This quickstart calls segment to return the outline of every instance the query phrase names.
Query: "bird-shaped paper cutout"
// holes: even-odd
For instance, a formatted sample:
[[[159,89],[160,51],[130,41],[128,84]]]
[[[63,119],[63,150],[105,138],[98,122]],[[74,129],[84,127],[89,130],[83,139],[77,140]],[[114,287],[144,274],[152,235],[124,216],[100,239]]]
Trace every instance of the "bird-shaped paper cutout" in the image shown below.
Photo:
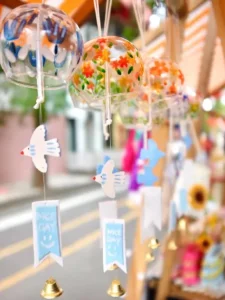
[[[187,150],[189,150],[193,143],[192,140],[191,136],[188,134],[187,135],[183,137],[183,142],[185,143]]]
[[[164,152],[163,152],[159,149],[157,144],[154,140],[150,139],[148,141],[148,148],[146,149],[142,149],[141,152],[140,159],[144,160],[146,159],[150,160],[149,161],[148,167],[154,168],[157,164],[159,160],[160,159],[165,156]]]
[[[45,155],[53,156],[55,157],[59,157],[60,155],[60,147],[58,142],[57,139],[53,139],[46,141],[46,133],[47,131],[44,125],[40,125],[34,131],[30,140],[30,145],[25,148],[21,151],[21,155],[23,155],[31,157],[33,162],[35,166],[40,172],[45,173],[47,172],[47,162],[45,158]]]
[[[163,152],[159,149],[157,144],[154,140],[150,139],[148,141],[148,148],[146,149],[142,149],[140,155],[140,159],[145,161],[147,162],[144,167],[144,174],[138,174],[138,183],[146,186],[150,186],[157,182],[158,178],[153,174],[152,170],[157,164],[160,159],[165,156],[164,152]]]
[[[116,185],[120,185],[125,183],[125,172],[119,171],[115,168],[115,164],[113,160],[106,156],[104,159],[104,161],[103,165],[98,165],[97,168],[97,175],[92,179],[100,184],[101,184],[104,194],[110,198],[115,198],[116,193],[115,192],[115,187]]]
[[[138,174],[138,176],[137,180],[139,184],[143,184],[145,186],[151,186],[156,182],[158,181],[158,177],[155,176],[152,171],[152,168],[148,166],[149,167],[144,167],[144,174]]]

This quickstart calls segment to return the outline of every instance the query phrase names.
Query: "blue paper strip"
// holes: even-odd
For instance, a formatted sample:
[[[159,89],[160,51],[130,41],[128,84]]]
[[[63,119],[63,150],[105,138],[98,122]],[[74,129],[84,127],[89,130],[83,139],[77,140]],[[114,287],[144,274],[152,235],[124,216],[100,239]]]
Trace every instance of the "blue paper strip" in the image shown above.
[[[53,254],[59,257],[61,257],[60,237],[59,232],[59,228],[57,210],[57,206],[47,206],[43,204],[43,206],[40,206],[36,207],[36,222],[37,238],[38,260],[40,261],[50,254]]]

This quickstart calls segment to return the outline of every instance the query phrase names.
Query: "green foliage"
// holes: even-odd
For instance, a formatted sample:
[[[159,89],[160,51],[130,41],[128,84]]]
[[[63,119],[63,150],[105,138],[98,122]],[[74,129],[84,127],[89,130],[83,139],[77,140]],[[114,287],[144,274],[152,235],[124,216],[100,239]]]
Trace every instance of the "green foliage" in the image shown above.
[[[138,31],[137,26],[124,26],[122,33],[122,36],[126,39],[130,41],[134,40],[137,36],[138,38],[138,33],[139,35]]]
[[[157,7],[161,5],[165,5],[165,0],[147,0],[146,2],[149,7],[153,10]]]

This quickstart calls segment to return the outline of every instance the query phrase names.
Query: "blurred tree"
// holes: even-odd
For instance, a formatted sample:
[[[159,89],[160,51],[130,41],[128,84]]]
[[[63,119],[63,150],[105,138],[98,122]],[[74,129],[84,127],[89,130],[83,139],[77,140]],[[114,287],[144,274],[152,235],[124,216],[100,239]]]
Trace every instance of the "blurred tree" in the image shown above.
[[[57,115],[64,113],[67,108],[71,107],[72,103],[67,102],[67,93],[66,89],[46,91],[45,94],[45,102],[41,106],[41,111],[33,109],[35,103],[37,98],[37,89],[32,89],[26,88],[15,85],[6,80],[4,75],[2,72],[0,75],[0,94],[4,95],[4,97],[0,97],[0,124],[4,125],[4,121],[7,116],[10,112],[14,111],[18,112],[21,116],[21,122],[23,121],[23,117],[27,115],[32,115],[33,119],[33,124],[34,128],[38,127],[41,124],[47,122],[48,119]],[[32,186],[38,187],[42,186],[43,182],[43,175],[35,167],[34,169],[32,179]],[[47,185],[47,177],[45,175],[46,181]]]

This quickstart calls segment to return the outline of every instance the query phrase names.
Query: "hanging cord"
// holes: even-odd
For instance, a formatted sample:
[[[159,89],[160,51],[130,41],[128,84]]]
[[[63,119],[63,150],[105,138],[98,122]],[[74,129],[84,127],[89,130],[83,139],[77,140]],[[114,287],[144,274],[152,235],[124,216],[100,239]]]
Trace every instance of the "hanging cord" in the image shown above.
[[[145,36],[145,1],[143,0],[132,0],[133,7],[140,35],[141,39],[141,49],[145,60],[146,55],[145,50],[146,45]],[[145,71],[144,76],[144,82],[147,83],[147,87],[150,89],[147,92],[148,97],[149,115],[149,121],[147,125],[145,126],[144,131],[144,148],[147,149],[148,143],[148,131],[152,132],[152,98],[150,86],[150,78],[149,74]]]
[[[112,0],[108,0],[107,2],[106,0],[106,7],[105,16],[104,27],[104,31],[103,35],[106,36],[107,36],[109,28],[109,23],[111,12],[112,4]]]
[[[106,93],[105,98],[106,96],[105,103],[105,105],[103,100],[103,106],[104,108],[102,110],[104,115],[103,118],[103,131],[105,138],[107,141],[110,135],[108,132],[107,127],[111,125],[112,121],[111,114],[111,101],[110,90],[109,69],[108,62],[106,62],[105,65],[105,71],[106,69],[105,77],[105,81]],[[103,33],[102,30],[99,4],[98,0],[93,0],[94,4],[96,18],[98,30],[99,37],[103,35],[103,36],[107,36],[109,27],[109,23],[111,12],[112,4],[112,0],[107,0],[106,3],[105,17],[104,24]]]
[[[97,0],[93,0],[94,4],[95,13],[96,17],[97,26],[98,30],[98,35],[101,36],[102,36],[102,34],[101,21],[100,16],[99,1]]]
[[[36,46],[36,55],[37,73],[37,87],[38,97],[34,106],[34,109],[38,109],[40,104],[44,102],[44,88],[43,69],[42,59],[41,46],[41,33],[42,15],[42,10],[40,7],[40,9],[37,20],[37,27]]]

